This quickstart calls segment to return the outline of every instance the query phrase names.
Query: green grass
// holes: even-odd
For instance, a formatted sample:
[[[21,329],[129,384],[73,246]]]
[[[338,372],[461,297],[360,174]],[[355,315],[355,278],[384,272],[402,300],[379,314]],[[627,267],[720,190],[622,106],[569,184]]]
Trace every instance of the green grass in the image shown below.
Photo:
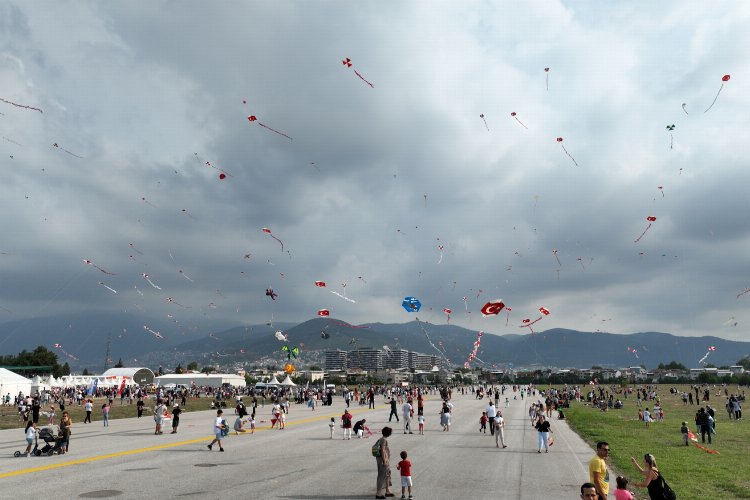
[[[631,395],[624,403],[624,409],[602,412],[585,404],[572,403],[566,414],[570,426],[588,443],[594,448],[597,441],[607,441],[611,448],[609,464],[615,473],[610,477],[610,494],[614,493],[616,475],[623,475],[630,480],[629,487],[640,498],[647,496],[646,489],[634,488],[634,482],[642,482],[642,476],[629,460],[634,456],[642,467],[644,453],[653,454],[664,477],[680,499],[731,498],[750,498],[750,422],[729,420],[724,405],[725,398],[715,396],[716,390],[712,390],[710,405],[716,410],[716,434],[711,445],[705,444],[707,448],[719,451],[718,455],[710,454],[692,445],[684,446],[680,432],[681,421],[686,421],[701,443],[694,421],[695,412],[703,405],[683,405],[680,396],[669,394],[669,386],[663,385],[657,390],[665,415],[664,422],[653,422],[648,430],[644,423],[638,420],[638,409],[636,399]],[[646,401],[641,406],[652,409],[654,401]],[[689,390],[689,386],[677,386],[682,390]]]
[[[0,429],[24,428],[25,423],[20,420],[15,407],[3,406],[0,410]],[[132,405],[121,405],[117,397],[111,408],[110,415],[110,420],[125,418],[137,417],[137,409],[134,401]],[[212,398],[188,398],[186,406],[182,408],[185,412],[209,410]],[[85,416],[84,406],[66,405],[64,409],[70,413],[74,426],[81,426]],[[92,425],[102,425],[102,419],[101,406],[106,402],[106,398],[94,398],[94,409],[92,413]],[[151,397],[145,400],[146,405],[143,418],[152,423],[153,411],[155,404],[155,399]],[[55,405],[55,425],[59,424],[62,413],[57,405]],[[39,420],[39,427],[47,426],[48,418],[42,413]],[[233,416],[235,403],[233,399],[226,401],[227,407]],[[48,411],[50,404],[42,408],[42,412]],[[260,401],[258,407],[260,411]]]

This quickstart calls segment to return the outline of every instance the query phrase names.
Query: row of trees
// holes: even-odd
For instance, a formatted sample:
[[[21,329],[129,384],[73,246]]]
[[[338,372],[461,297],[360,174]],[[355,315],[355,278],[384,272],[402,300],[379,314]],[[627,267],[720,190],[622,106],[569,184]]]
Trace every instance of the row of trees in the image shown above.
[[[6,355],[0,356],[0,366],[18,367],[20,368],[12,370],[25,376],[44,375],[51,373],[56,377],[70,374],[70,367],[66,361],[62,366],[58,362],[57,354],[43,346],[38,346],[35,350],[30,352],[25,349],[16,355]]]

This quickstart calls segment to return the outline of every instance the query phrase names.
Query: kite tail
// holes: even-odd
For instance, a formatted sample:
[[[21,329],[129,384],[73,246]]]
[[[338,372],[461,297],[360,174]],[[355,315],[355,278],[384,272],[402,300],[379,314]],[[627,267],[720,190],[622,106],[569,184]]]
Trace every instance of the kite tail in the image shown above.
[[[357,70],[354,70],[354,73],[364,82],[372,88],[374,88],[374,85],[363,77]]]
[[[640,241],[641,239],[646,233],[651,226],[651,224],[649,224],[646,228],[634,241],[636,243]]]
[[[294,140],[291,137],[284,133],[267,126],[259,122],[258,123],[259,125],[277,134],[287,138],[290,140]]]
[[[723,88],[724,84],[722,82],[721,86],[714,99],[710,106],[704,111],[704,113],[708,112],[713,106],[717,100]]]

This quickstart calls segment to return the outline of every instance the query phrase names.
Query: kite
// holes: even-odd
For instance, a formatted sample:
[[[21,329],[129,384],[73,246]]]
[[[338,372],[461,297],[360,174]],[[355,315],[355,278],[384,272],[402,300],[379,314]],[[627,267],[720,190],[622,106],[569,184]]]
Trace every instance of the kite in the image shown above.
[[[549,67],[545,67],[544,69],[546,76],[546,89],[548,92],[549,88],[549,72],[550,68]]]
[[[259,125],[265,128],[270,131],[287,138],[290,140],[294,140],[291,137],[284,133],[274,129],[258,121],[258,125]],[[258,118],[254,115],[249,115],[247,118],[249,122],[256,122]]]
[[[648,230],[652,225],[652,223],[656,221],[656,217],[654,216],[649,216],[645,219],[649,222],[647,226],[644,230],[634,241],[635,243],[639,242],[641,238],[645,235]]]
[[[101,272],[108,275],[117,275],[117,273],[113,273],[106,270],[94,264],[91,260],[86,259],[82,259],[85,264],[90,265],[93,267],[97,269]]]
[[[738,323],[735,319],[734,317],[730,317],[730,319],[723,323],[723,326],[729,326],[734,327],[738,325]]]
[[[222,169],[215,166],[208,161],[207,162],[206,160],[205,165],[214,169],[220,172],[220,173],[218,177],[220,180],[224,180],[227,176],[231,176],[232,175],[228,172]]]
[[[297,358],[299,354],[299,348],[296,346],[293,347],[288,344],[283,345],[281,350],[287,353],[287,358],[289,361],[293,358],[291,357]]]
[[[563,137],[557,137],[556,141],[560,144],[563,150],[570,158],[576,166],[579,166],[574,158],[567,150],[563,144]]]
[[[281,245],[281,250],[283,253],[284,249],[284,245],[282,241],[280,239],[273,235],[271,229],[265,227],[261,229],[263,232],[268,234],[274,239]]]
[[[164,337],[161,333],[150,328],[146,325],[144,325],[144,329],[149,332],[153,334],[157,339],[164,339]]]
[[[190,218],[194,220],[196,219],[186,210],[188,209],[181,209],[181,212],[186,215]]]
[[[743,295],[749,292],[750,292],[750,288],[746,288],[741,292],[737,294],[736,298],[738,299]]]
[[[451,321],[450,320],[450,316],[452,312],[453,311],[449,308],[443,308],[443,312],[447,315],[447,322]]]
[[[333,294],[347,301],[352,303],[356,303],[356,301],[347,297],[344,295],[340,293],[335,291],[331,291]]]
[[[326,317],[330,316],[330,311],[326,309],[322,309],[317,312],[317,315],[322,317]]]
[[[186,306],[185,306],[177,302],[172,298],[171,297],[167,297],[165,300],[169,303],[171,303],[183,308],[185,308],[187,309],[192,307]]]
[[[144,197],[142,197],[141,200],[145,203],[155,208],[157,207],[151,203]]]
[[[183,270],[179,269],[178,272],[180,274],[188,280],[188,281],[193,282],[193,280],[186,274],[185,274]],[[245,272],[240,272],[243,273]]]
[[[265,295],[269,297],[273,300],[275,301],[278,296],[279,295],[275,293],[272,288],[267,288],[265,294]]]
[[[374,88],[374,85],[363,77],[356,69],[352,71],[354,71],[355,75],[372,88]],[[348,68],[352,67],[352,63],[350,57],[349,59],[348,57],[341,61],[343,65]]]
[[[116,294],[117,294],[117,291],[114,289],[110,287],[105,283],[100,281],[100,282],[97,283],[102,286],[112,292]]]
[[[477,340],[473,344],[473,349],[464,365],[464,368],[468,368],[470,362],[477,358],[477,353],[479,348],[481,344],[481,339],[483,335],[483,331],[479,331],[477,336]]]
[[[68,357],[74,360],[78,361],[78,358],[69,353],[64,350],[62,344],[56,343],[52,346],[58,349]]]
[[[42,110],[38,108],[26,105],[20,104],[0,98],[0,101],[7,104],[17,107],[25,109],[37,111],[43,114]]]
[[[502,299],[497,299],[488,302],[481,308],[481,312],[483,317],[487,317],[493,315],[497,315],[505,308],[505,304],[502,301]]]
[[[52,146],[61,150],[70,155],[80,159],[83,159],[83,157],[76,154],[66,149],[59,146],[58,143],[53,143],[53,145]]]
[[[690,115],[689,114],[686,109],[686,103],[683,103],[682,106],[682,108],[686,115]]]
[[[579,261],[580,264],[583,270],[585,270],[585,265],[584,267],[583,261],[581,257],[577,257],[576,260]]]
[[[443,254],[444,246],[442,245],[438,245],[437,247],[440,253],[440,256],[438,261],[437,264],[439,264],[441,263],[443,258]]]
[[[561,267],[561,263],[558,256],[558,251],[557,249],[553,249],[552,252],[555,257],[557,261],[559,266]]]
[[[663,186],[657,186],[657,188],[661,193],[664,199],[665,195],[663,190]]]
[[[330,334],[324,331],[321,331],[320,335],[322,339],[328,339],[330,338]]]
[[[403,299],[402,306],[407,312],[418,312],[421,307],[421,302],[417,298],[408,296]]]
[[[716,455],[720,454],[718,451],[707,448],[695,442],[694,445],[698,448],[710,454],[716,454]]]
[[[315,281],[315,286],[318,287],[326,287],[326,283],[323,281]]]
[[[429,344],[445,359],[449,366],[451,365],[449,358],[439,349],[435,345],[432,341],[426,329],[422,325],[418,317],[415,317],[417,323],[424,334]]]
[[[731,75],[727,74],[722,77],[722,82],[720,88],[711,104],[704,112],[705,113],[709,111],[713,106],[718,98],[721,91],[723,89],[724,83],[729,81],[730,80],[730,76]]]
[[[288,375],[292,374],[295,370],[295,366],[290,363],[286,363],[284,367],[284,372],[288,374]]]
[[[703,363],[710,354],[716,350],[716,347],[712,346],[710,346],[709,348],[708,346],[707,352],[698,362],[699,364]]]
[[[161,290],[161,288],[152,282],[149,275],[146,273],[142,273],[142,277],[154,288],[158,290]]]
[[[140,255],[143,255],[143,251],[142,253],[139,249],[137,249],[133,243],[129,243],[129,245],[134,251]]]
[[[488,131],[489,131],[489,128],[486,121],[485,116],[484,114],[479,114],[480,118],[483,120]]]
[[[633,353],[637,360],[638,359],[639,359],[637,352],[638,352],[637,349],[629,347],[627,347],[628,352],[629,352]]]
[[[282,333],[283,332],[279,330],[277,331],[276,331],[274,335],[277,340],[285,342],[287,341],[287,336]]]
[[[675,129],[677,127],[673,124],[666,126],[666,130],[670,132],[670,149],[673,149],[673,135],[672,133]]]
[[[514,119],[526,129],[528,130],[528,127],[522,122],[518,119],[517,114],[516,112],[511,112],[511,116],[515,118]]]

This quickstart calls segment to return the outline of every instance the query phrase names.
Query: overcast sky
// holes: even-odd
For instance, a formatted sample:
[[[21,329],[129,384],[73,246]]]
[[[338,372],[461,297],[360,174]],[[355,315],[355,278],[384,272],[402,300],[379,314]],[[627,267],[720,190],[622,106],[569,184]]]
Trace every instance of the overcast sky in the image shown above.
[[[421,320],[450,323],[498,334],[529,332],[519,326],[544,306],[552,313],[534,326],[537,331],[556,327],[618,333],[653,331],[746,340],[750,294],[736,297],[750,286],[750,241],[748,143],[750,4],[743,2],[291,2],[3,2],[0,6],[0,99],[0,223],[0,322],[82,311],[127,313],[149,320],[171,315],[183,325],[217,325],[308,320],[324,308],[348,323],[413,321],[400,304],[406,295],[422,300]],[[480,306],[500,297],[513,311],[483,319]],[[264,295],[268,286],[278,294],[276,301]],[[715,105],[705,113],[728,75]]]

